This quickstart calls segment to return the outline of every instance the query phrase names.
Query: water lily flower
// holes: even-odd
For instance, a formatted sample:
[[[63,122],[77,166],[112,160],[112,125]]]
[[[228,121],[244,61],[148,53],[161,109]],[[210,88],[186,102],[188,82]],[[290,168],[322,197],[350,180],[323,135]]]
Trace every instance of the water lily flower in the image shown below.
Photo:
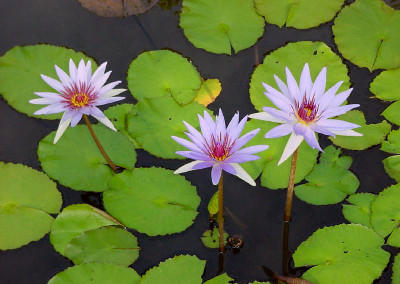
[[[74,128],[84,115],[90,115],[94,117],[103,124],[115,131],[116,130],[112,123],[103,113],[98,107],[99,106],[119,101],[125,97],[114,97],[127,90],[125,89],[112,89],[122,81],[117,81],[104,85],[112,71],[105,72],[107,62],[103,63],[92,75],[91,63],[90,59],[86,65],[82,58],[77,68],[72,59],[70,59],[69,66],[69,76],[55,64],[55,69],[60,81],[56,80],[45,75],[41,74],[42,79],[58,93],[48,92],[36,92],[34,93],[42,98],[29,100],[31,104],[49,105],[33,113],[36,115],[52,114],[64,112],[54,139],[54,144],[58,141],[69,125]]]
[[[265,150],[270,146],[264,145],[251,146],[241,149],[244,145],[252,139],[260,130],[259,128],[251,131],[239,138],[240,135],[247,121],[247,115],[239,122],[239,113],[236,113],[226,128],[225,120],[222,111],[219,109],[219,114],[216,118],[216,121],[204,110],[204,117],[198,115],[201,131],[201,133],[189,124],[183,121],[188,131],[185,133],[191,141],[175,136],[171,136],[174,140],[191,151],[178,151],[177,154],[195,160],[181,167],[175,171],[176,174],[212,167],[211,173],[212,181],[214,185],[218,184],[223,170],[240,178],[255,187],[255,182],[243,168],[238,164],[259,159],[260,157],[252,155]]]
[[[275,75],[274,77],[280,91],[264,83],[263,84],[266,90],[265,94],[268,98],[277,108],[269,107],[263,107],[264,112],[256,113],[249,116],[251,118],[279,123],[282,124],[275,127],[265,134],[265,138],[275,138],[288,135],[291,135],[285,148],[278,164],[279,165],[292,155],[304,139],[313,149],[322,150],[317,140],[315,132],[330,136],[340,135],[349,136],[361,136],[363,135],[352,130],[360,126],[356,124],[332,118],[343,114],[350,110],[359,106],[359,104],[354,104],[342,105],[353,90],[352,88],[338,94],[336,93],[344,81],[339,82],[325,92],[327,68],[323,67],[313,84],[308,64],[305,64],[301,74],[299,86],[290,71],[286,66],[287,85],[283,82]]]

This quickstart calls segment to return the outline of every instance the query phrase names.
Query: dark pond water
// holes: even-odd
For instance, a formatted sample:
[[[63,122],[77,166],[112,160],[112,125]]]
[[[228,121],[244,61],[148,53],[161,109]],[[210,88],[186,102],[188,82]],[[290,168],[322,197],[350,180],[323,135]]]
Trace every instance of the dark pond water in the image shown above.
[[[101,18],[84,9],[76,0],[0,0],[0,54],[17,45],[44,43],[69,47],[86,53],[100,62],[108,61],[108,68],[113,71],[110,81],[123,79],[122,87],[126,87],[126,71],[130,62],[143,51],[166,48],[174,50],[191,59],[204,78],[219,78],[223,86],[222,95],[209,107],[215,111],[221,107],[228,118],[238,111],[243,115],[255,111],[250,101],[248,92],[250,77],[257,61],[261,62],[266,54],[290,42],[305,40],[322,41],[338,52],[332,38],[331,23],[304,31],[267,24],[265,34],[256,45],[233,56],[217,55],[195,48],[184,36],[178,25],[179,6],[167,11],[157,6],[143,15],[121,19]],[[281,247],[282,215],[286,190],[273,191],[260,186],[252,187],[230,175],[225,175],[226,230],[243,238],[244,246],[238,255],[228,250],[225,257],[225,271],[242,284],[250,280],[269,280],[262,268],[262,264],[281,274]],[[209,225],[207,207],[208,201],[217,188],[211,185],[209,170],[191,172],[185,175],[197,188],[202,201],[199,209],[200,213],[192,226],[185,232],[166,237],[149,237],[136,233],[141,247],[140,257],[132,266],[140,274],[167,258],[179,254],[194,254],[207,261],[204,279],[214,277],[218,269],[218,253],[203,246],[199,237]],[[39,140],[57,128],[58,122],[31,118],[14,110],[0,98],[0,161],[22,163],[40,170],[36,150]],[[16,250],[0,252],[0,284],[44,284],[54,275],[70,266],[70,262],[54,251],[47,237]],[[291,224],[290,247],[292,251],[316,229],[345,222],[341,212],[341,205],[319,206],[309,205],[295,198]],[[358,192],[378,192],[395,182],[386,175],[381,162],[387,155],[376,146],[365,152],[345,152],[354,158],[352,170],[362,182]],[[350,98],[350,103],[359,103],[369,123],[382,121],[380,113],[387,105],[378,100],[370,99],[369,84],[379,72],[370,73],[366,68],[361,69],[345,60],[350,72],[351,81],[355,89]],[[139,149],[137,167],[159,166],[171,169],[177,169],[185,161],[163,160],[154,157]],[[64,200],[64,207],[71,204],[85,202],[99,206],[99,196],[78,192],[59,186]],[[391,271],[390,266],[376,283],[383,284],[390,283]],[[328,146],[328,140],[322,137],[322,147]],[[126,102],[135,102],[130,95]]]

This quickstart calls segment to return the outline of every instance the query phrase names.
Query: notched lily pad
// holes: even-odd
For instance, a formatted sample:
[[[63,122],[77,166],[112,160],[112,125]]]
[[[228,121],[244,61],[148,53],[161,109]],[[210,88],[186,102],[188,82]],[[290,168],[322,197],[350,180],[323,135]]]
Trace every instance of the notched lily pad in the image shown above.
[[[399,113],[400,107],[400,101],[399,101],[392,104],[382,112],[382,115],[389,121],[397,125],[400,125],[400,111]]]
[[[400,284],[400,253],[395,257],[394,261],[392,271],[393,269],[392,284]]]
[[[325,23],[333,19],[336,14],[341,8],[345,1],[343,0],[328,0],[330,1],[322,0],[254,0],[255,5],[257,12],[264,17],[268,23],[275,24],[281,27],[285,25],[288,27],[293,27],[299,29],[306,29],[318,26],[323,23]]]
[[[396,154],[400,154],[400,130],[392,130],[388,136],[387,137],[387,141],[383,141],[382,144],[381,150],[386,152]]]
[[[65,256],[65,250],[68,244],[75,238],[87,231],[106,226],[117,225],[122,225],[119,222],[104,212],[87,204],[75,204],[67,207],[58,215],[51,227],[50,240],[56,251]]]
[[[221,0],[217,1],[199,0],[184,0],[180,16],[180,25],[189,41],[195,46],[217,54],[231,54],[231,45],[236,53],[253,45],[262,35],[264,31],[264,21],[262,17],[256,13],[253,2],[240,0]]]
[[[387,70],[380,73],[373,81],[370,86],[370,91],[378,98],[385,101],[396,101],[400,100],[400,68],[393,70]]]
[[[106,17],[125,17],[139,14],[143,13],[147,11],[157,4],[159,0],[100,0],[78,0],[82,5],[85,8],[99,16]]]
[[[202,243],[208,248],[213,248],[211,249],[218,248],[219,248],[219,232],[218,228],[213,228],[213,230],[206,230],[203,234],[201,238]],[[224,241],[225,246],[227,241],[226,241],[228,237],[228,233],[224,232],[223,236],[224,240]]]
[[[362,134],[364,136],[341,136],[339,135],[334,138],[330,137],[328,138],[336,145],[343,148],[353,150],[364,150],[368,148],[381,143],[389,133],[391,129],[391,125],[385,120],[377,124],[367,124],[364,115],[361,111],[357,110],[353,110],[346,113],[337,117],[338,119],[346,121],[360,125],[361,127],[354,129],[357,132]]]
[[[384,269],[389,261],[390,254],[381,248],[385,240],[369,228],[356,224],[342,224],[336,226],[326,227],[315,232],[305,241],[299,246],[293,256],[295,267],[308,266],[313,266],[303,274],[302,278],[314,283],[335,284],[339,283],[344,284],[371,284],[375,279],[379,278]]]
[[[337,92],[340,92],[348,89],[350,85],[348,71],[345,64],[343,64],[339,56],[332,51],[325,43],[321,42],[301,41],[303,42],[290,43],[274,51],[266,56],[263,63],[258,65],[251,77],[250,88],[250,98],[252,103],[256,109],[261,111],[264,106],[275,107],[269,99],[264,94],[265,90],[262,84],[263,82],[279,90],[273,75],[277,75],[282,80],[286,82],[285,67],[288,66],[298,82],[305,63],[309,64],[312,80],[314,81],[321,70],[325,65],[327,68],[327,77],[326,90],[340,81],[345,81]]]
[[[203,283],[206,284],[228,284],[232,283],[233,279],[230,277],[225,273],[224,273],[209,280]]]
[[[138,284],[140,280],[140,277],[135,270],[125,267],[109,263],[91,263],[87,264],[83,264],[74,266],[67,269],[59,273],[52,278],[47,284],[108,284],[112,283],[125,284]]]
[[[321,155],[320,163],[316,165],[310,174],[305,178],[308,183],[302,184],[295,187],[295,193],[298,198],[308,203],[316,205],[325,205],[338,203],[345,199],[347,195],[354,194],[360,184],[358,179],[352,172],[348,170],[351,164],[352,159],[347,156],[343,157],[339,157],[341,150],[329,145]]]
[[[141,54],[133,60],[129,67],[127,77],[129,90],[136,99],[140,101],[146,98],[159,98],[168,95],[172,96],[176,102],[182,105],[192,102],[198,91],[201,85],[201,79],[200,75],[194,66],[185,58],[179,54],[168,50],[159,50],[155,51],[148,51]]]
[[[204,105],[206,107],[210,104],[215,101],[215,99],[219,96],[222,89],[220,81],[217,79],[209,79],[202,82],[201,86],[194,100],[200,104]]]
[[[343,206],[342,212],[346,220],[352,223],[359,224],[372,228],[370,223],[371,209],[372,202],[376,199],[376,195],[369,193],[359,193],[349,196],[346,201],[350,203],[350,205],[346,204],[341,205]]]
[[[370,71],[378,69],[392,69],[400,67],[400,12],[388,6],[381,0],[357,0],[350,5],[343,8],[336,18],[333,27],[334,39],[337,46],[342,55],[353,63],[361,67],[367,67]]]
[[[50,231],[50,227],[53,222],[53,218],[48,214],[55,214],[59,212],[62,204],[62,198],[60,193],[57,189],[56,184],[43,173],[21,164],[4,163],[0,161],[0,250],[16,249],[33,241],[37,241]]]
[[[138,247],[137,238],[125,229],[112,226],[106,226],[87,231],[84,232],[72,240],[65,249],[65,256],[73,261],[75,265],[83,263],[112,263],[124,266],[128,266],[135,262],[139,256],[139,252],[140,248]]]
[[[136,168],[132,171],[126,171],[113,177],[110,181],[108,190],[104,192],[103,199],[106,210],[113,216],[119,220],[126,226],[151,236],[171,234],[183,231],[191,225],[198,214],[197,210],[200,200],[196,192],[196,188],[189,183],[183,176],[175,175],[172,171],[160,168]]]
[[[71,58],[76,64],[82,59],[91,61],[93,69],[97,68],[95,61],[84,54],[68,48],[49,45],[39,44],[21,47],[19,46],[14,47],[0,57],[0,93],[9,104],[18,111],[27,114],[28,116],[45,119],[57,119],[61,118],[61,114],[44,115],[38,116],[32,114],[42,107],[41,106],[30,104],[28,101],[37,97],[33,92],[57,92],[44,82],[40,75],[42,74],[54,78],[58,78],[54,65],[56,65],[63,70],[68,70],[69,62]]]
[[[85,125],[78,125],[73,128],[67,129],[62,138],[55,144],[53,144],[55,130],[40,141],[38,149],[38,157],[44,171],[52,178],[56,180],[61,184],[75,190],[101,192],[107,189],[108,181],[114,174],[96,145],[90,133]],[[121,133],[112,131],[109,129],[100,125],[93,125],[94,130],[106,152],[117,166],[128,169],[132,169],[136,162],[136,153],[133,144]]]

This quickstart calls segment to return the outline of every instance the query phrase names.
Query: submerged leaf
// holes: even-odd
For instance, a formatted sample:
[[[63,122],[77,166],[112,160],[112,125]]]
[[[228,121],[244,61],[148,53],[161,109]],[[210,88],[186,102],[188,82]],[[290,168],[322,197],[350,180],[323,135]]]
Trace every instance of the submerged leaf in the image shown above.
[[[140,277],[135,270],[125,267],[109,263],[91,263],[87,264],[83,264],[74,266],[67,269],[59,273],[52,278],[47,284],[109,284],[113,283],[124,284],[138,284],[140,280]]]
[[[200,200],[196,192],[196,188],[189,183],[183,176],[175,175],[172,171],[160,168],[136,168],[132,171],[124,171],[123,173],[115,175],[110,181],[108,190],[104,192],[103,199],[106,210],[113,216],[119,220],[126,226],[151,236],[171,234],[183,231],[191,225],[198,214],[197,210]]]
[[[219,248],[219,229],[217,228],[213,228],[213,230],[206,230],[203,234],[201,238],[202,243],[208,248]],[[226,241],[228,237],[228,233],[224,232],[223,237],[224,241],[224,245],[226,245],[227,241]]]
[[[196,98],[195,96],[194,101],[198,102],[198,103],[203,105],[206,107],[210,104],[215,101],[215,99],[219,96],[222,89],[220,81],[217,79],[210,79],[203,81],[200,88],[197,93]]]
[[[275,24],[281,27],[285,25],[288,27],[293,27],[299,29],[306,29],[318,26],[333,19],[336,14],[341,8],[345,1],[343,0],[296,0],[254,0],[257,11],[260,15],[264,16],[268,23]]]
[[[216,191],[213,195],[208,204],[208,210],[210,214],[210,215],[214,215],[218,213],[219,209],[219,200],[218,191]]]
[[[253,1],[233,0],[218,0],[214,1],[204,0],[184,0],[180,16],[180,26],[183,30],[185,35],[192,44],[198,48],[202,48],[210,52],[221,54],[231,54],[231,45],[236,53],[253,45],[262,35],[264,31],[264,21],[262,17],[256,13],[254,6]]]
[[[352,284],[356,283],[361,284],[370,284],[381,275],[389,260],[390,254],[381,248],[384,243],[384,239],[367,227],[355,224],[343,224],[335,226],[322,228],[316,231],[305,241],[299,246],[293,256],[296,267],[307,266],[313,266],[303,274],[303,278],[313,283],[336,284]]]
[[[38,149],[38,157],[44,171],[52,178],[56,180],[61,184],[75,190],[101,192],[107,189],[108,181],[114,174],[96,145],[90,133],[85,125],[78,125],[73,128],[68,129],[57,144],[53,144],[55,130],[40,141]],[[109,129],[100,125],[93,125],[93,129],[105,150],[115,164],[120,167],[128,169],[132,169],[136,162],[136,153],[133,144],[121,133],[112,131]]]
[[[343,8],[336,18],[333,27],[334,38],[339,50],[344,57],[360,67],[367,67],[370,71],[378,69],[392,69],[400,67],[400,12],[388,6],[381,0],[357,0],[350,5]]]
[[[350,196],[347,200],[351,205],[344,204],[342,212],[346,220],[352,223],[359,224],[372,228],[370,223],[371,209],[372,202],[376,199],[376,195],[369,193],[359,193]]]
[[[143,13],[147,11],[157,4],[159,0],[105,0],[78,0],[82,5],[85,8],[99,16],[106,17],[125,17],[139,14]]]
[[[391,125],[384,120],[380,123],[376,124],[367,124],[364,115],[361,111],[357,110],[353,110],[346,113],[337,117],[338,119],[357,124],[361,126],[361,127],[354,129],[357,132],[362,134],[364,136],[341,136],[339,135],[334,138],[330,137],[328,138],[336,145],[343,148],[353,150],[364,150],[370,147],[381,143],[389,133],[391,129]]]

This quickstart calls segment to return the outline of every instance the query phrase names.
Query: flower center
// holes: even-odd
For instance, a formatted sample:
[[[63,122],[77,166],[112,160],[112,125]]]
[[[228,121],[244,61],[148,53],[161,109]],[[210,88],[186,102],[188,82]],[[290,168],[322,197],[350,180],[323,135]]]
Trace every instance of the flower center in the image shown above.
[[[89,97],[84,93],[75,93],[71,98],[71,103],[76,107],[82,107],[86,106],[89,102]]]
[[[220,161],[221,161],[225,160],[228,154],[228,152],[223,145],[219,142],[217,142],[212,151],[212,156],[215,160]]]
[[[318,107],[315,103],[314,97],[310,99],[305,98],[304,96],[302,103],[300,104],[296,102],[296,114],[298,118],[303,123],[308,124],[319,118],[318,117],[317,115],[318,113]]]

